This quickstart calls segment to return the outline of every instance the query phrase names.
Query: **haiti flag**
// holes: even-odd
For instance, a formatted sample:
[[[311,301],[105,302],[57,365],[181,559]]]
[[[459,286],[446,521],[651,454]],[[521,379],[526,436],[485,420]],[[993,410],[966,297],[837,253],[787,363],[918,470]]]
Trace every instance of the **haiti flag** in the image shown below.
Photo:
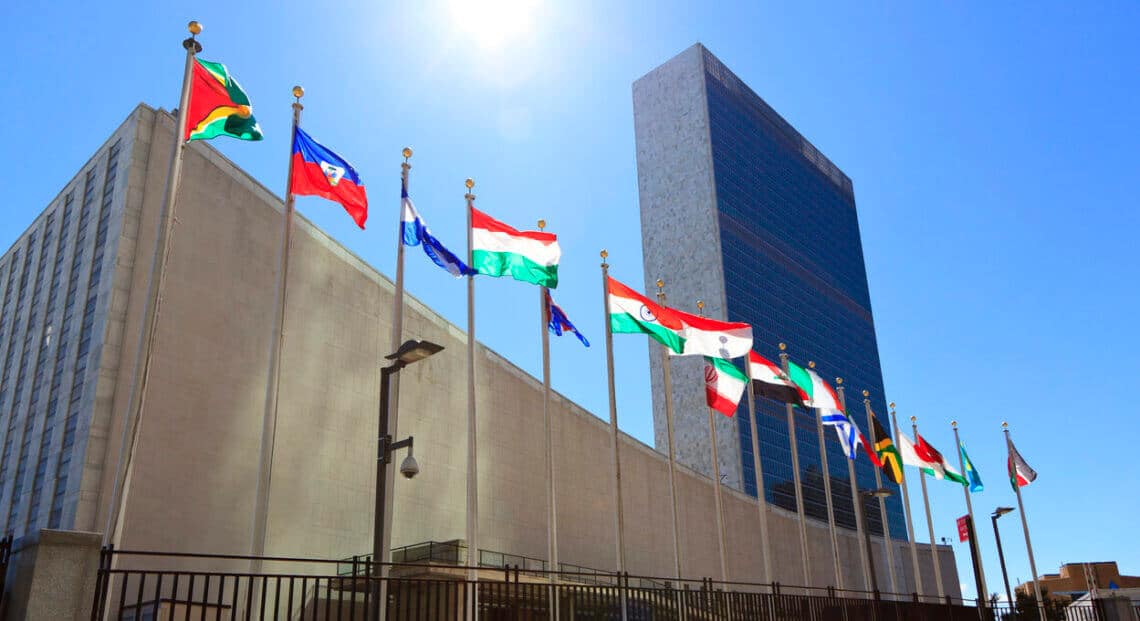
[[[354,168],[343,158],[317,142],[300,128],[295,128],[292,153],[293,170],[290,185],[290,192],[294,194],[319,196],[341,204],[362,230],[367,217],[367,199],[363,183]]]

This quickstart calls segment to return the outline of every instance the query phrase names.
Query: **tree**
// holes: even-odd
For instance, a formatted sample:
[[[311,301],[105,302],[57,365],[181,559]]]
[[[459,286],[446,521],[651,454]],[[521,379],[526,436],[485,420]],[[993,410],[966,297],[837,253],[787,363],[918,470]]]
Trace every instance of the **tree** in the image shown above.
[[[1019,590],[1016,594],[1016,603],[1015,607],[1018,621],[1042,621],[1033,595]],[[1047,589],[1042,589],[1045,613],[1045,621],[1065,621],[1065,608],[1066,602],[1054,597],[1050,597]]]

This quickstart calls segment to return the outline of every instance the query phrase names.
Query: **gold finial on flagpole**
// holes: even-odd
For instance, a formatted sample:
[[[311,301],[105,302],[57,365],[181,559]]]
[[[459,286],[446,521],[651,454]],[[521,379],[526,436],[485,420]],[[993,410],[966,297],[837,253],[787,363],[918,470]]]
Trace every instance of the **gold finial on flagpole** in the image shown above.
[[[696,304],[698,308],[699,311],[703,311],[705,304],[703,300],[697,300]]]
[[[862,393],[865,398],[868,398],[869,396],[869,391],[867,390],[863,390]]]
[[[299,85],[295,85],[292,89],[292,94],[295,98],[298,102],[305,94],[303,87]]]
[[[778,344],[778,349],[782,352],[786,350],[787,349],[787,345],[782,342]]]
[[[402,151],[402,156],[404,157],[405,161],[409,160],[413,153],[412,149],[408,147],[404,147]]]
[[[544,229],[546,225],[546,221],[544,219],[540,219],[537,221],[537,225],[540,231]]]
[[[952,420],[951,423],[952,428],[956,429],[958,425],[956,420]]]
[[[200,22],[195,20],[191,20],[187,26],[188,31],[191,33],[192,37],[200,34],[203,28]]]
[[[842,385],[843,381],[844,380],[840,377],[836,377],[836,379],[835,380],[837,385]]]
[[[816,368],[815,367],[815,362],[813,361],[809,361],[808,363],[808,367],[812,369]]]
[[[606,260],[608,257],[608,252],[605,248],[600,251],[600,256],[602,259],[602,267],[608,267]]]
[[[892,401],[892,402],[889,403],[889,406],[893,411],[896,407],[896,403]]]
[[[475,183],[472,178],[467,178],[465,181],[465,187],[469,190],[473,188],[475,184]]]
[[[1008,429],[1008,422],[1004,421],[1003,421],[1001,425],[1004,431]]]
[[[916,420],[917,420],[915,416],[911,416],[909,420],[913,423],[911,424],[916,424]]]
[[[658,294],[662,293],[664,283],[663,279],[657,279],[656,281],[656,285],[658,289]]]

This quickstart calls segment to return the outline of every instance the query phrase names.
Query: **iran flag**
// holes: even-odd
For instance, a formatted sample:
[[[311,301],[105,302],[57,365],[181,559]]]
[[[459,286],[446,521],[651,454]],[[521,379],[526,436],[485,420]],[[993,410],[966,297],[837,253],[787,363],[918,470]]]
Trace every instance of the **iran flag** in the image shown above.
[[[748,377],[730,361],[720,358],[706,357],[705,373],[707,405],[717,411],[729,417],[734,415],[744,390],[748,383]]]

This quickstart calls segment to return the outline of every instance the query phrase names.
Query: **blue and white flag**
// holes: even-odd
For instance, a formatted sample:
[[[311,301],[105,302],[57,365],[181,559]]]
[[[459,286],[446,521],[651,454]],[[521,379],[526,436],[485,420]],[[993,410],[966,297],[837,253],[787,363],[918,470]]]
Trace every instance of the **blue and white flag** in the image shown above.
[[[548,314],[547,319],[549,332],[561,337],[566,332],[570,332],[574,333],[584,346],[589,347],[589,342],[576,328],[569,320],[564,312],[553,300],[548,289],[546,295],[546,301],[548,309]]]
[[[402,213],[401,220],[403,244],[407,246],[422,246],[425,253],[435,264],[457,277],[476,274],[466,264],[434,237],[414,207],[407,193],[406,188],[402,187],[401,191]]]

